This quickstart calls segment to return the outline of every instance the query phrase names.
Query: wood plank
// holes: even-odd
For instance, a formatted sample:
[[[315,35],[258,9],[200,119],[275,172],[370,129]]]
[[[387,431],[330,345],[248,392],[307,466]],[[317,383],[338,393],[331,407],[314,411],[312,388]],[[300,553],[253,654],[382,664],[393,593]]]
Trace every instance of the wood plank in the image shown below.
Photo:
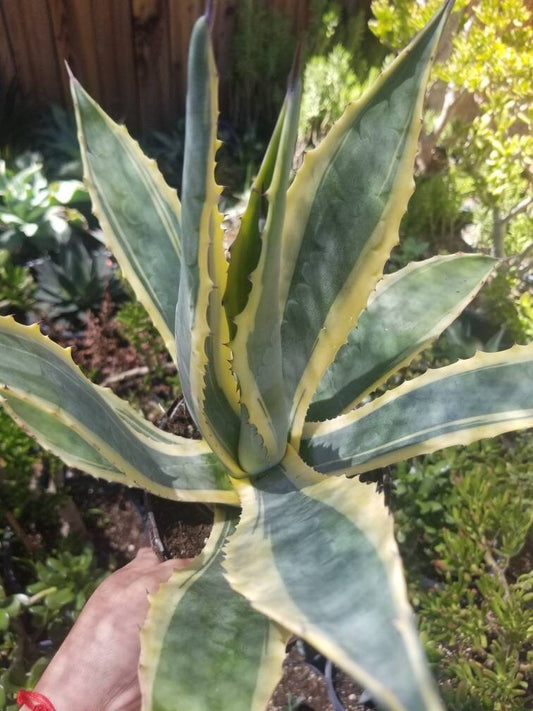
[[[232,91],[231,83],[233,78],[232,71],[233,56],[232,47],[232,41],[237,25],[237,17],[239,0],[220,0],[217,8],[218,10],[215,20],[214,35],[214,47],[219,75],[219,82],[220,106],[223,114],[227,115],[231,99]]]
[[[69,49],[68,35],[68,31],[64,9],[62,0],[47,0],[47,5],[54,41],[54,48],[63,96],[63,100],[66,105],[71,105],[71,101],[68,76],[65,64],[67,61],[74,71],[74,63],[72,55]]]
[[[141,130],[146,131],[157,129],[169,129],[172,124],[172,104],[170,80],[169,13],[167,0],[132,0],[132,24],[140,114]]]
[[[65,40],[69,63],[74,74],[83,85],[86,90],[100,103],[101,97],[97,58],[95,48],[95,31],[90,0],[63,0],[62,6],[65,28]]]
[[[10,40],[2,11],[2,5],[0,2],[0,80],[4,88],[7,87],[16,76],[16,69],[12,53]]]
[[[125,0],[111,0],[112,12],[112,23],[114,35],[115,66],[118,85],[118,92],[121,98],[121,114],[128,127],[133,131],[137,131],[139,127],[138,97],[135,64],[133,46],[132,20],[131,5]]]
[[[201,0],[169,0],[170,59],[171,63],[171,76],[176,83],[177,103],[177,111],[180,115],[184,114],[187,80],[187,59],[190,37],[194,23],[203,11],[203,4]]]
[[[94,43],[93,52],[95,56],[100,94],[100,102],[105,111],[115,119],[121,114],[120,97],[117,93],[117,69],[115,65],[114,38],[112,7],[112,0],[92,0],[91,11],[94,28]]]
[[[230,75],[232,59],[231,44],[236,27],[238,6],[238,0],[220,0],[217,6],[217,11],[215,19],[214,34],[214,46],[220,78],[223,81]]]
[[[186,92],[187,53],[192,26],[204,8],[204,0],[0,0],[0,77],[5,81],[17,77],[25,93],[42,100],[66,101],[70,98],[64,60],[68,61],[73,71],[90,93],[118,120],[125,120],[132,130],[169,129],[183,112]],[[235,30],[239,0],[218,0],[213,38],[221,82],[222,98],[230,89],[226,78],[231,75],[231,44]],[[295,28],[302,28],[307,22],[309,0],[250,0],[291,16]]]
[[[29,47],[25,35],[25,30],[21,14],[21,7],[18,0],[3,0],[2,5],[2,10],[4,19],[12,50],[17,79],[24,94],[28,94],[32,93],[33,85],[33,74],[32,61],[29,52]]]
[[[171,56],[170,9],[173,0],[164,0],[163,7],[164,11],[163,22],[163,30],[162,34],[163,44],[162,51],[160,56],[161,64],[160,72],[161,90],[163,94],[163,103],[165,112],[164,125],[169,129],[173,128],[179,115],[178,100],[178,85],[172,70]]]
[[[135,67],[133,57],[131,23],[131,9],[129,3],[122,0],[92,0],[92,13],[95,32],[95,50],[102,107],[117,121],[127,123],[134,131],[138,124],[138,112]]]
[[[181,115],[184,111],[184,103],[186,88],[186,51],[184,33],[184,26],[190,11],[190,7],[192,0],[185,2],[178,0],[169,0],[169,34],[170,56],[170,73],[173,81],[175,82],[177,94],[177,109]]]
[[[25,29],[25,39],[28,46],[32,62],[32,73],[34,88],[34,94],[46,102],[62,103],[64,98],[61,84],[60,71],[55,49],[55,40],[51,21],[46,0],[19,0],[19,4]]]
[[[294,9],[295,16],[294,19],[294,27],[297,34],[298,35],[305,32],[308,26],[309,16],[309,0],[298,0]]]

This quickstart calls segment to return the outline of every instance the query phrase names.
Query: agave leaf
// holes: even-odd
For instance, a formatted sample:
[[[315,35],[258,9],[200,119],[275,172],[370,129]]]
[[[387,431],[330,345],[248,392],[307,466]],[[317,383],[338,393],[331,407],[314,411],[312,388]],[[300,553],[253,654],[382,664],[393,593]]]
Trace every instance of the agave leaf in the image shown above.
[[[212,453],[205,442],[190,440],[161,432],[108,390],[91,383],[73,362],[69,352],[40,334],[38,325],[22,326],[9,317],[0,317],[0,384],[6,388],[2,393],[10,410],[44,446],[75,467],[86,459],[88,473],[116,481],[119,472],[132,485],[143,487],[158,495],[179,500],[235,504],[238,500],[224,468]],[[68,457],[66,447],[72,448]]]
[[[244,230],[239,238],[248,243],[259,240],[260,252],[257,264],[250,277],[251,288],[243,309],[235,318],[236,334],[231,343],[233,355],[233,367],[238,379],[241,405],[241,426],[239,442],[239,460],[243,469],[251,474],[265,470],[281,459],[286,447],[288,424],[288,411],[283,380],[281,354],[281,311],[279,305],[279,267],[281,256],[281,240],[289,179],[297,133],[301,92],[301,83],[295,72],[291,76],[282,114],[280,133],[276,151],[271,143],[258,179],[262,181],[252,193],[252,203],[245,215]],[[260,232],[256,204],[265,195],[268,204],[264,229]]]
[[[68,466],[76,468],[96,477],[128,486],[133,486],[125,475],[108,461],[92,446],[75,432],[68,424],[64,424],[58,415],[49,408],[49,412],[31,402],[31,397],[23,393],[16,393],[4,387],[0,395],[0,399],[6,411],[24,431],[37,440],[42,447],[60,457]]]
[[[258,173],[251,188],[247,205],[240,224],[238,234],[230,248],[231,258],[228,267],[227,283],[223,301],[229,324],[230,337],[234,338],[236,332],[235,319],[245,308],[252,287],[250,276],[257,267],[261,251],[261,224],[265,218],[265,194],[271,183],[279,148],[280,138],[286,115],[287,101],[285,101],[280,112],[277,122]]]
[[[130,283],[138,299],[146,309],[175,362],[174,323],[180,264],[180,205],[176,192],[167,186],[154,161],[147,158],[125,128],[112,121],[84,90],[75,78],[71,76],[71,89],[76,115],[85,181],[91,197],[94,212],[101,224],[108,247],[116,258],[123,273]]]
[[[206,547],[188,568],[179,570],[150,599],[151,605],[147,620],[141,632],[140,680],[143,699],[143,711],[174,711],[177,707],[193,711],[211,711],[215,709],[238,711],[263,711],[280,677],[285,648],[286,634],[275,624],[251,608],[246,599],[231,589],[224,576],[222,567],[223,547],[228,535],[234,530],[237,516],[233,513],[216,507],[213,530]]]
[[[289,445],[285,459],[251,484],[245,479],[236,482],[243,508],[241,520],[234,535],[229,540],[225,565],[228,579],[233,588],[247,597],[253,607],[304,639],[369,689],[374,700],[398,711],[426,711],[442,708],[418,641],[412,613],[408,603],[399,554],[394,540],[393,523],[380,494],[371,486],[342,478],[325,478],[307,467]]]
[[[398,227],[414,185],[412,175],[425,88],[436,46],[446,19],[453,3],[448,1],[415,39],[388,68],[364,98],[349,107],[318,148],[307,156],[289,192],[282,264],[281,298],[284,309],[284,322],[282,327],[283,367],[288,397],[291,403],[292,442],[297,446],[307,410],[316,389],[339,347],[343,344],[381,276],[384,264],[398,238]]]
[[[321,423],[309,423],[304,430],[301,453],[306,462],[321,472],[342,473],[360,473],[414,456],[430,453],[452,445],[467,444],[480,439],[533,426],[533,345],[514,347],[504,352],[492,353],[477,353],[474,357],[443,368],[429,371],[423,375],[405,383],[372,402],[338,418]]]
[[[342,347],[321,381],[307,415],[308,420],[320,421],[334,417],[355,407],[368,393],[373,391],[393,374],[406,365],[449,326],[476,294],[494,267],[495,259],[482,255],[450,255],[435,257],[422,262],[414,263],[383,279],[369,301],[356,326],[349,334],[347,343]]]
[[[223,244],[222,218],[218,210],[220,190],[214,179],[215,157],[219,144],[216,136],[218,113],[217,89],[218,85],[207,17],[201,17],[195,24],[190,42],[182,203],[182,258],[178,301],[176,313],[176,341],[180,378],[187,405],[201,432],[215,453],[237,475],[240,471],[237,462],[239,427],[238,403],[236,385],[230,368],[229,333],[227,321],[222,305],[222,300],[227,278],[227,266]]]

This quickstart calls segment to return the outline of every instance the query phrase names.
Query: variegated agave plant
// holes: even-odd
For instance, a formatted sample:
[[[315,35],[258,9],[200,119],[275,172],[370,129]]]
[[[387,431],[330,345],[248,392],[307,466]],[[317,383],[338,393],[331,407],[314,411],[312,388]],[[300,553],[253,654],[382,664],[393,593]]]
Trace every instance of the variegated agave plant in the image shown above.
[[[365,405],[354,407],[437,336],[468,303],[492,269],[493,261],[486,256],[444,256],[413,264],[381,280],[383,267],[397,238],[399,222],[412,189],[412,172],[425,85],[437,42],[450,8],[448,1],[361,101],[350,106],[317,150],[309,153],[289,189],[300,97],[299,79],[292,75],[281,114],[254,185],[228,265],[225,256],[214,169],[217,148],[217,83],[207,15],[197,22],[191,39],[182,204],[122,127],[115,125],[72,79],[86,181],[110,247],[177,363],[187,405],[205,440],[192,441],[159,431],[108,390],[89,383],[65,351],[41,335],[38,326],[23,327],[7,317],[0,321],[0,370],[5,408],[41,443],[72,465],[98,477],[140,487],[167,498],[215,504],[215,523],[206,549],[187,569],[176,572],[151,600],[151,611],[142,633],[141,680],[145,711],[262,710],[279,678],[286,640],[291,633],[302,637],[360,682],[383,707],[413,711],[443,708],[423,657],[408,601],[391,520],[380,493],[351,476],[415,455],[533,425],[533,347],[483,354],[416,378]]]

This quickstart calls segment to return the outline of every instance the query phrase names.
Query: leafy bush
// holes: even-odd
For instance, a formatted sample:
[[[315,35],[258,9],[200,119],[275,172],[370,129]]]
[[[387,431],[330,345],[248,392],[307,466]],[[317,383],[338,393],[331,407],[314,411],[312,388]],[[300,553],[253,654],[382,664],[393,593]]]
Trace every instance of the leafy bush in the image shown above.
[[[400,545],[406,561],[411,593],[418,613],[420,626],[427,651],[434,664],[450,708],[510,711],[521,711],[531,707],[533,699],[533,654],[530,643],[533,626],[533,578],[532,565],[533,483],[531,466],[533,451],[531,436],[525,435],[474,444],[464,449],[452,448],[396,466],[393,478],[392,502]]]
[[[428,255],[430,244],[415,237],[404,237],[392,252],[387,267],[387,272],[393,272],[405,267],[412,261],[417,261]]]
[[[530,240],[533,227],[533,186],[531,174],[533,101],[530,77],[533,67],[533,27],[531,6],[521,0],[505,0],[499,3],[492,0],[457,0],[449,27],[453,27],[454,35],[446,40],[440,58],[433,71],[434,81],[429,101],[433,109],[433,121],[424,128],[419,157],[420,168],[425,172],[439,166],[443,153],[470,184],[464,186],[463,195],[482,207],[488,219],[485,235],[493,244],[496,256],[503,257],[505,250],[511,254],[516,247],[513,221],[523,214],[527,223],[526,240]],[[399,47],[412,32],[421,28],[438,5],[438,0],[420,2],[414,0],[372,0],[373,19],[371,25],[373,32],[389,47]]]
[[[237,23],[232,45],[232,65],[230,79],[228,83],[229,101],[234,122],[241,132],[249,132],[260,125],[260,133],[264,133],[266,127],[270,127],[276,117],[277,108],[283,99],[283,81],[286,76],[291,63],[294,44],[289,17],[264,3],[256,3],[249,0],[239,0],[237,8]],[[269,85],[269,91],[265,91],[265,85]]]
[[[322,9],[320,21],[315,19],[311,38],[307,40],[311,48],[312,55],[307,59],[304,72],[302,104],[300,118],[299,133],[306,143],[316,145],[339,117],[350,102],[356,101],[375,80],[379,72],[369,59],[373,55],[372,44],[367,35],[366,19],[364,9],[344,17],[340,4],[327,1],[321,9],[316,2],[315,13]]]
[[[8,250],[14,259],[19,263],[57,249],[68,242],[75,226],[81,227],[85,225],[84,216],[72,205],[87,202],[88,196],[82,184],[74,180],[49,183],[42,171],[42,163],[33,155],[27,154],[17,159],[13,167],[8,167],[4,161],[0,161],[0,247]]]
[[[184,124],[181,118],[170,132],[154,131],[141,141],[141,145],[147,154],[155,159],[165,179],[170,186],[181,189],[181,179],[183,167],[184,137]]]
[[[424,175],[416,177],[416,188],[400,227],[400,234],[404,239],[415,238],[427,243],[432,254],[444,251],[453,251],[467,247],[461,238],[462,229],[471,222],[472,216],[469,210],[465,209],[464,181],[454,168],[450,168],[441,172],[430,176]]]
[[[339,43],[325,56],[314,56],[306,64],[304,75],[304,92],[302,98],[302,108],[300,118],[300,134],[313,144],[318,143],[320,139],[340,116],[349,102],[357,100],[377,77],[377,70],[370,71],[365,81],[360,81],[352,68],[352,59],[350,53]]]
[[[42,155],[46,175],[53,180],[63,180],[67,179],[82,180],[82,168],[79,144],[77,139],[76,122],[72,111],[57,105],[52,105],[42,119],[40,125],[34,132],[34,141],[36,150]]]
[[[482,294],[481,305],[487,319],[496,324],[502,324],[509,332],[517,343],[530,343],[533,339],[533,297],[531,291],[531,287],[533,276],[531,269],[531,259],[522,264],[518,259],[512,259],[501,264],[496,273]]]
[[[44,491],[38,483],[41,476],[48,471],[53,471],[58,460],[39,448],[31,438],[18,427],[2,408],[0,412],[0,532],[7,521],[15,519],[28,534],[33,539],[38,543],[46,532],[52,530],[56,536],[58,525],[58,509],[63,500],[62,492]],[[24,552],[19,539],[16,549],[19,554]]]
[[[26,564],[32,567],[31,582],[26,585],[23,592],[9,595],[0,583],[0,711],[14,711],[19,707],[12,703],[18,688],[33,688],[51,658],[72,626],[88,598],[105,577],[107,573],[97,568],[92,548],[88,545],[79,553],[62,551],[34,564],[27,560]]]
[[[20,316],[30,309],[33,305],[35,286],[33,278],[29,268],[13,264],[9,251],[1,249],[0,252],[0,315],[4,315],[10,313]]]
[[[2,567],[0,571],[0,711],[14,711],[13,696],[18,688],[31,688],[41,675],[47,663],[69,630],[88,597],[107,573],[97,567],[92,547],[82,545],[72,536],[63,539],[59,533],[61,510],[67,498],[64,490],[49,486],[50,481],[62,466],[54,457],[39,448],[13,421],[2,409],[0,413],[0,528]]]

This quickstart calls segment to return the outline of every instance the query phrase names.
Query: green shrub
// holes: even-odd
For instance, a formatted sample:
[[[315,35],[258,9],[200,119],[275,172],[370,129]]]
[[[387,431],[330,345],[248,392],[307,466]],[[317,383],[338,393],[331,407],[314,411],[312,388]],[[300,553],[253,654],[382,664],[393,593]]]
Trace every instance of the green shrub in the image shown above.
[[[533,521],[533,482],[531,466],[533,446],[528,433],[511,439],[502,439],[474,444],[465,449],[452,448],[396,466],[393,500],[398,536],[406,560],[411,592],[418,612],[420,626],[426,649],[444,688],[449,708],[465,711],[471,709],[514,711],[531,708],[533,697],[533,654],[530,643],[533,626],[533,572],[529,570],[531,563],[531,528]]]
[[[181,189],[181,178],[183,166],[184,140],[184,122],[180,118],[170,132],[154,131],[141,141],[142,146],[147,155],[155,159],[165,179],[170,186]]]
[[[41,538],[43,532],[58,528],[58,509],[64,499],[61,492],[45,491],[37,484],[43,472],[52,471],[58,464],[58,460],[42,450],[27,434],[22,431],[2,409],[0,413],[0,533],[3,534],[9,512],[32,537]],[[22,548],[18,547],[16,552],[23,552]]]
[[[0,711],[18,709],[9,701],[19,687],[31,688],[41,675],[47,663],[68,632],[87,599],[106,574],[97,567],[92,548],[87,544],[82,546],[74,537],[60,538],[60,511],[66,499],[65,490],[47,486],[62,465],[25,434],[2,409],[0,413],[0,535],[3,551],[3,564],[0,570]]]
[[[32,688],[41,675],[48,662],[63,640],[89,597],[104,578],[107,573],[97,568],[92,548],[87,544],[79,554],[67,550],[48,557],[45,561],[32,564],[32,582],[26,586],[23,593],[7,595],[4,587],[0,585],[0,711],[13,711],[18,708],[10,702],[19,688]]]
[[[72,179],[81,180],[83,174],[75,119],[73,112],[58,105],[51,105],[43,118],[40,126],[34,131],[34,142],[36,150],[42,154],[46,176],[56,180]]]
[[[326,56],[314,56],[307,63],[304,74],[304,89],[300,119],[299,133],[313,143],[317,143],[343,112],[347,104],[358,99],[375,79],[377,75],[377,70],[370,71],[367,80],[361,81],[352,68],[352,58],[349,52],[340,44],[336,44]]]
[[[42,256],[46,252],[56,250],[69,241],[74,226],[85,227],[84,216],[73,206],[88,202],[88,195],[80,182],[76,180],[48,182],[42,170],[42,163],[33,154],[25,154],[17,159],[12,167],[0,160],[0,247],[9,250],[14,259],[20,262]]]
[[[533,299],[531,293],[531,285],[528,280],[527,265],[524,269],[518,260],[510,260],[507,262],[503,262],[496,273],[482,293],[481,306],[487,318],[495,324],[502,324],[509,332],[515,341],[524,344],[529,343],[533,338]]]
[[[404,238],[416,238],[428,243],[433,254],[442,251],[454,251],[459,248],[464,250],[464,244],[461,239],[461,230],[471,221],[471,214],[462,207],[465,201],[464,190],[464,182],[454,169],[449,170],[430,176],[419,176],[416,180],[416,188],[400,227],[400,235]]]
[[[283,83],[292,60],[293,50],[295,42],[291,32],[291,22],[289,17],[275,8],[268,7],[266,3],[256,3],[249,0],[239,0],[237,7],[237,25],[232,44],[232,73],[228,84],[229,102],[234,123],[244,132],[250,131],[253,127],[261,126],[261,133],[270,128],[276,118],[278,107],[283,101]],[[268,91],[264,91],[266,86],[270,87]]]
[[[13,264],[9,251],[0,249],[0,314],[5,315],[9,313],[14,313],[18,315],[28,310],[32,307],[35,288],[34,282],[29,268]]]

